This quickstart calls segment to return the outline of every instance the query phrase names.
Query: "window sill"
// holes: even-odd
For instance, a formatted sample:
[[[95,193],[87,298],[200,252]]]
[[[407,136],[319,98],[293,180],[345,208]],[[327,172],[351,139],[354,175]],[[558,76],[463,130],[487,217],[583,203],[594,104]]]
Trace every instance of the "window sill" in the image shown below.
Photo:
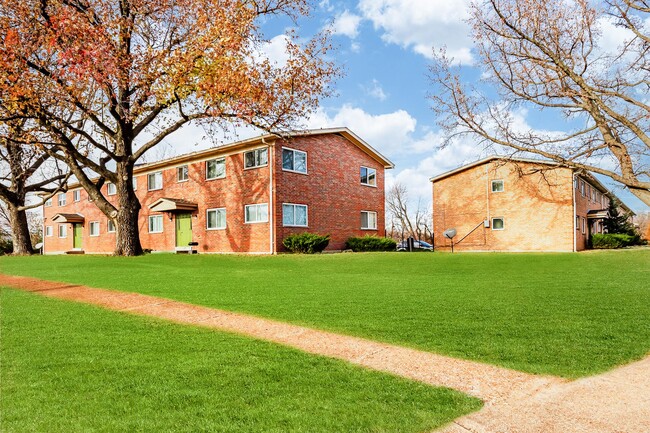
[[[362,183],[359,184],[362,186],[370,187],[375,188],[377,188],[377,185],[368,184]]]
[[[224,228],[206,228],[206,231],[225,231],[226,229],[226,227],[222,227]]]
[[[248,167],[244,167],[244,170],[252,170],[261,168],[268,167],[268,163],[264,165],[263,165]]]
[[[285,172],[299,174],[304,175],[308,175],[308,172],[304,172],[293,170],[282,168],[282,171]]]
[[[259,221],[249,222],[245,222],[245,224],[268,224],[269,221],[268,220],[266,221]]]
[[[362,226],[361,230],[368,231],[376,231],[379,229],[375,228],[363,228]]]
[[[205,181],[211,181],[215,180],[224,179],[226,178],[225,174],[224,176],[221,176],[212,178],[208,178],[206,177]]]
[[[307,225],[287,225],[283,224],[283,227],[294,228],[309,228],[309,226]]]

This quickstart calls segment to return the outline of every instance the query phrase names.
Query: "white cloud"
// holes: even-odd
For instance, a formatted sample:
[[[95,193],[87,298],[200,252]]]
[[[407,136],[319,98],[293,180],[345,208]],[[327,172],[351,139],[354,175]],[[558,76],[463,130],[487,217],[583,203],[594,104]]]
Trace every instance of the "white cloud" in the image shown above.
[[[380,101],[385,101],[388,96],[381,85],[377,79],[373,79],[369,86],[362,86],[362,87],[366,94]]]
[[[412,140],[410,135],[415,131],[417,120],[404,110],[398,110],[391,113],[376,115],[369,114],[362,109],[345,104],[332,116],[321,108],[306,121],[310,128],[321,128],[346,126],[371,145],[389,158],[394,155],[404,151]]]
[[[337,15],[334,21],[331,26],[333,34],[346,36],[352,39],[356,38],[359,32],[358,28],[361,21],[361,17],[350,12],[346,9],[341,13]]]
[[[405,48],[411,48],[417,53],[429,58],[432,56],[432,47],[446,47],[448,55],[457,61],[466,64],[472,63],[470,30],[468,25],[465,21],[468,17],[468,10],[469,0],[459,0],[455,1],[439,0],[360,0],[358,6],[364,18],[373,22],[375,29],[380,29],[384,32],[382,38],[387,42],[397,44]]]
[[[257,52],[254,53],[253,58],[257,61],[261,61],[268,60],[276,65],[280,67],[286,64],[289,59],[289,56],[287,52],[287,48],[289,40],[288,36],[284,34],[281,34],[274,37],[270,40],[262,45]]]

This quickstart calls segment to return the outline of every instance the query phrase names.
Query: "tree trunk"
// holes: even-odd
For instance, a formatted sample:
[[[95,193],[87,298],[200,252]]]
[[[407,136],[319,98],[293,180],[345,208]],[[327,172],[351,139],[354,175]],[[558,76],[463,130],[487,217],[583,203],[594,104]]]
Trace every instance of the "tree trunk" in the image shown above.
[[[137,256],[143,254],[139,236],[139,214],[141,206],[132,188],[131,179],[129,179],[127,185],[127,181],[123,181],[117,186],[118,192],[118,202],[119,202],[117,214],[115,218],[116,228],[116,240],[115,255],[128,256]]]
[[[24,210],[20,210],[15,206],[11,204],[8,204],[12,234],[13,250],[13,255],[30,255],[34,253],[34,251],[32,247],[26,211]]]

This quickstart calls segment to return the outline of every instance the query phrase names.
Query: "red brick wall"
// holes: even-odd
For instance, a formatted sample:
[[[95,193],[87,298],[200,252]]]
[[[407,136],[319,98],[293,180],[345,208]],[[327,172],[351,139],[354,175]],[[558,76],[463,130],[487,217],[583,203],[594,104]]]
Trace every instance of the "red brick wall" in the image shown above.
[[[296,138],[287,144],[278,140],[270,150],[269,159],[274,162],[274,196],[273,209],[268,208],[274,219],[276,249],[282,251],[282,240],[289,233],[307,231],[333,235],[328,249],[341,249],[349,235],[384,234],[384,168],[356,146],[339,135],[328,134]],[[207,159],[226,157],[226,178],[206,180],[206,158],[188,163],[189,181],[177,182],[177,167],[185,163],[170,164],[161,170],[163,174],[163,189],[155,191],[147,191],[147,172],[141,172],[136,177],[137,186],[136,193],[142,205],[139,228],[142,246],[155,251],[175,251],[175,216],[163,212],[163,233],[148,233],[148,216],[162,214],[150,211],[149,206],[160,198],[177,198],[197,203],[199,209],[193,212],[192,225],[193,241],[199,242],[198,251],[203,252],[268,253],[272,250],[269,223],[244,224],[244,205],[269,203],[270,166],[248,169],[243,168],[244,151],[263,146],[259,143],[224,155],[211,156]],[[50,207],[44,207],[44,226],[52,226],[53,235],[45,238],[45,253],[69,252],[73,246],[72,225],[68,224],[67,238],[58,239],[58,225],[50,220],[56,213],[78,213],[84,216],[82,249],[89,253],[109,253],[114,250],[115,233],[107,233],[107,218],[88,198],[87,194],[81,189],[81,200],[74,204],[72,191],[67,192],[67,205],[59,207],[55,196]],[[282,227],[282,203],[308,204],[309,228]],[[282,171],[282,145],[307,151],[308,175]],[[227,221],[226,230],[207,230],[206,211],[214,208],[226,208]],[[360,230],[360,210],[376,211],[378,219],[377,231]],[[359,176],[360,165],[377,169],[377,187],[361,186]],[[89,237],[90,221],[100,221],[100,237]],[[109,201],[114,201],[116,197],[108,196]],[[103,186],[105,196],[107,186]]]
[[[336,134],[330,134],[297,138],[287,142],[280,141],[276,143],[275,161],[277,172],[275,183],[275,209],[276,235],[278,251],[284,251],[282,240],[291,233],[309,232],[332,235],[327,250],[339,250],[344,248],[346,240],[352,236],[377,235],[384,236],[385,230],[384,168],[351,142]],[[308,206],[308,228],[282,227],[282,203],[302,204]],[[282,146],[307,152],[307,174],[294,173],[282,170]],[[362,185],[360,181],[360,166],[374,168],[377,172],[377,187]],[[377,230],[361,230],[361,211],[372,211],[377,213]]]
[[[468,169],[433,183],[433,221],[436,250],[450,249],[451,242],[442,235],[446,229],[457,228],[456,242],[485,220],[500,217],[504,218],[504,230],[497,230],[481,226],[454,248],[461,251],[573,251],[573,222],[572,174],[570,169],[558,169],[548,170],[548,166],[538,166],[528,163],[507,163],[492,161],[485,164]],[[492,180],[504,180],[504,192],[491,192]],[[546,168],[543,173],[534,173],[530,170]],[[520,170],[527,175],[520,176]]]
[[[605,196],[585,178],[580,176],[576,176],[577,181],[575,191],[574,189],[576,207],[575,216],[577,216],[576,223],[576,249],[580,251],[588,248],[588,243],[590,232],[599,231],[597,227],[590,227],[591,222],[586,218],[590,210],[597,210],[606,209],[609,205],[609,198]],[[598,192],[594,200],[593,192]],[[584,184],[584,194],[583,194],[581,185]],[[585,227],[583,231],[583,220]]]

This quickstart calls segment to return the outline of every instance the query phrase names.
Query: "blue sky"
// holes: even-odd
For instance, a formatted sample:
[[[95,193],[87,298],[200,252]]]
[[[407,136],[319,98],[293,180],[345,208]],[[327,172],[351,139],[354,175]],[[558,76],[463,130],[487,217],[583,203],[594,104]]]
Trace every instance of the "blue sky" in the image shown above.
[[[446,47],[449,54],[464,64],[471,65],[473,60],[472,43],[465,20],[467,0],[428,0],[314,0],[315,8],[311,17],[299,19],[297,32],[307,39],[326,26],[331,26],[336,49],[331,56],[346,74],[335,83],[336,96],[322,101],[320,109],[304,122],[304,127],[311,128],[346,126],[393,161],[397,167],[386,175],[388,187],[397,181],[407,186],[412,200],[420,198],[427,204],[431,199],[430,177],[490,154],[467,138],[443,150],[438,149],[441,139],[435,116],[426,97],[431,88],[426,75],[433,47]],[[189,126],[169,137],[165,145],[148,155],[148,161],[215,145],[213,141],[202,139],[203,129]],[[284,30],[296,25],[288,20],[269,20],[263,27],[269,42],[266,55],[281,61]],[[648,211],[647,207],[620,186],[604,178],[604,182],[635,211]],[[539,128],[557,130],[557,124],[522,111],[520,122]],[[606,25],[602,45],[615,48],[626,36],[612,26]],[[237,130],[221,140],[243,139],[258,134],[249,130]],[[469,66],[463,71],[468,80],[475,80],[481,72]]]

